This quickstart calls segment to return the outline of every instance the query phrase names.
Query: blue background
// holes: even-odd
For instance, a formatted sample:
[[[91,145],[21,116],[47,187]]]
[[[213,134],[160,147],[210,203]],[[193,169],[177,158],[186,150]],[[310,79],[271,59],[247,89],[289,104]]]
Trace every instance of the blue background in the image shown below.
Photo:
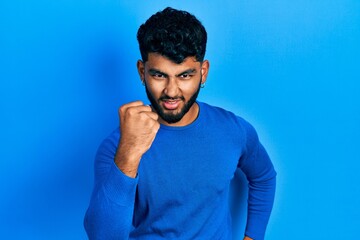
[[[275,205],[267,232],[267,239],[358,239],[360,222],[360,158],[359,154],[360,120],[360,2],[356,0],[238,1],[169,1],[71,0],[44,1],[1,0],[0,5],[0,227],[0,239],[87,239],[82,224],[92,189],[94,154],[99,144],[118,124],[117,109],[121,104],[138,99],[147,101],[135,67],[136,61],[140,56],[135,36],[138,28],[151,14],[169,5],[195,14],[207,28],[209,38],[207,54],[211,67],[207,85],[201,92],[199,99],[228,109],[250,121],[258,131],[259,136],[272,158],[278,174],[278,184]],[[241,191],[237,232],[242,235],[244,221],[244,191]],[[240,187],[244,178],[239,173]]]

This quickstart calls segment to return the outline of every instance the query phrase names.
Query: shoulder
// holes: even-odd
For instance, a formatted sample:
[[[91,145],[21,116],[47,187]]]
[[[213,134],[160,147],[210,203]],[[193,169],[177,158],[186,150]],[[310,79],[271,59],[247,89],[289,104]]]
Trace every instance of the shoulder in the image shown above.
[[[258,145],[259,141],[258,135],[253,125],[243,118],[237,115],[232,112],[227,110],[220,107],[210,105],[206,103],[199,102],[200,108],[204,116],[206,124],[209,124],[212,131],[223,132],[231,138],[239,145],[243,146],[248,151],[249,151]]]
[[[226,125],[232,127],[233,130],[238,129],[242,132],[247,135],[252,135],[256,134],[255,128],[246,120],[243,117],[239,116],[232,112],[223,108],[216,106],[211,105],[203,102],[198,102],[198,103],[200,107],[201,114],[204,114],[206,118],[207,123],[208,122],[212,120],[216,121],[219,126],[223,126]]]
[[[211,105],[203,102],[198,102],[200,109],[200,114],[204,115],[205,118],[206,116],[207,121],[211,120],[215,120],[220,121],[218,120],[232,121],[236,120],[236,115],[230,111],[226,110],[223,108],[216,106]]]

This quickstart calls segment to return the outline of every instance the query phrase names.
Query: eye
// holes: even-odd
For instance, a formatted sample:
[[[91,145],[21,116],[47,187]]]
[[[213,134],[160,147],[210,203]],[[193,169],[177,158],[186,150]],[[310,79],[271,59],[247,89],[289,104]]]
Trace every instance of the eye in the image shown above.
[[[193,75],[189,74],[183,74],[179,76],[181,77],[180,78],[184,80],[190,79]]]
[[[151,75],[153,77],[157,79],[161,79],[165,78],[165,75],[160,73],[155,73]]]

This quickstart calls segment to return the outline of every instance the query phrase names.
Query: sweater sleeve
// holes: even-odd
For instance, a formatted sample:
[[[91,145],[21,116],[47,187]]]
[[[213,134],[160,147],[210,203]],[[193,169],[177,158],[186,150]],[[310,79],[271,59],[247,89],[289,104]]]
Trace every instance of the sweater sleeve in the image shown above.
[[[248,214],[245,235],[250,237],[256,240],[260,240],[264,239],[266,227],[268,223],[273,205],[275,193],[276,181],[276,173],[272,163],[266,151],[260,142],[254,128],[250,124],[246,123],[245,127],[246,145],[245,151],[239,162],[239,166],[246,176],[249,185],[248,202]]]
[[[114,158],[117,147],[117,141],[114,135],[103,141],[98,150],[95,159],[95,178],[94,187],[89,206],[85,215],[84,226],[89,239],[128,239],[132,226],[132,224],[135,196],[138,178],[133,179],[127,176],[120,171],[114,162]]]

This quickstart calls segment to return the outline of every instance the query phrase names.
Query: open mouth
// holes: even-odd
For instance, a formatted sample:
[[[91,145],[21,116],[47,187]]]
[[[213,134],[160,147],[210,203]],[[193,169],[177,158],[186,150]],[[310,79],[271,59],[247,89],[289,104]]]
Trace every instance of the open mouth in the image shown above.
[[[168,110],[173,110],[177,109],[181,101],[180,99],[166,99],[162,100],[164,108]]]

